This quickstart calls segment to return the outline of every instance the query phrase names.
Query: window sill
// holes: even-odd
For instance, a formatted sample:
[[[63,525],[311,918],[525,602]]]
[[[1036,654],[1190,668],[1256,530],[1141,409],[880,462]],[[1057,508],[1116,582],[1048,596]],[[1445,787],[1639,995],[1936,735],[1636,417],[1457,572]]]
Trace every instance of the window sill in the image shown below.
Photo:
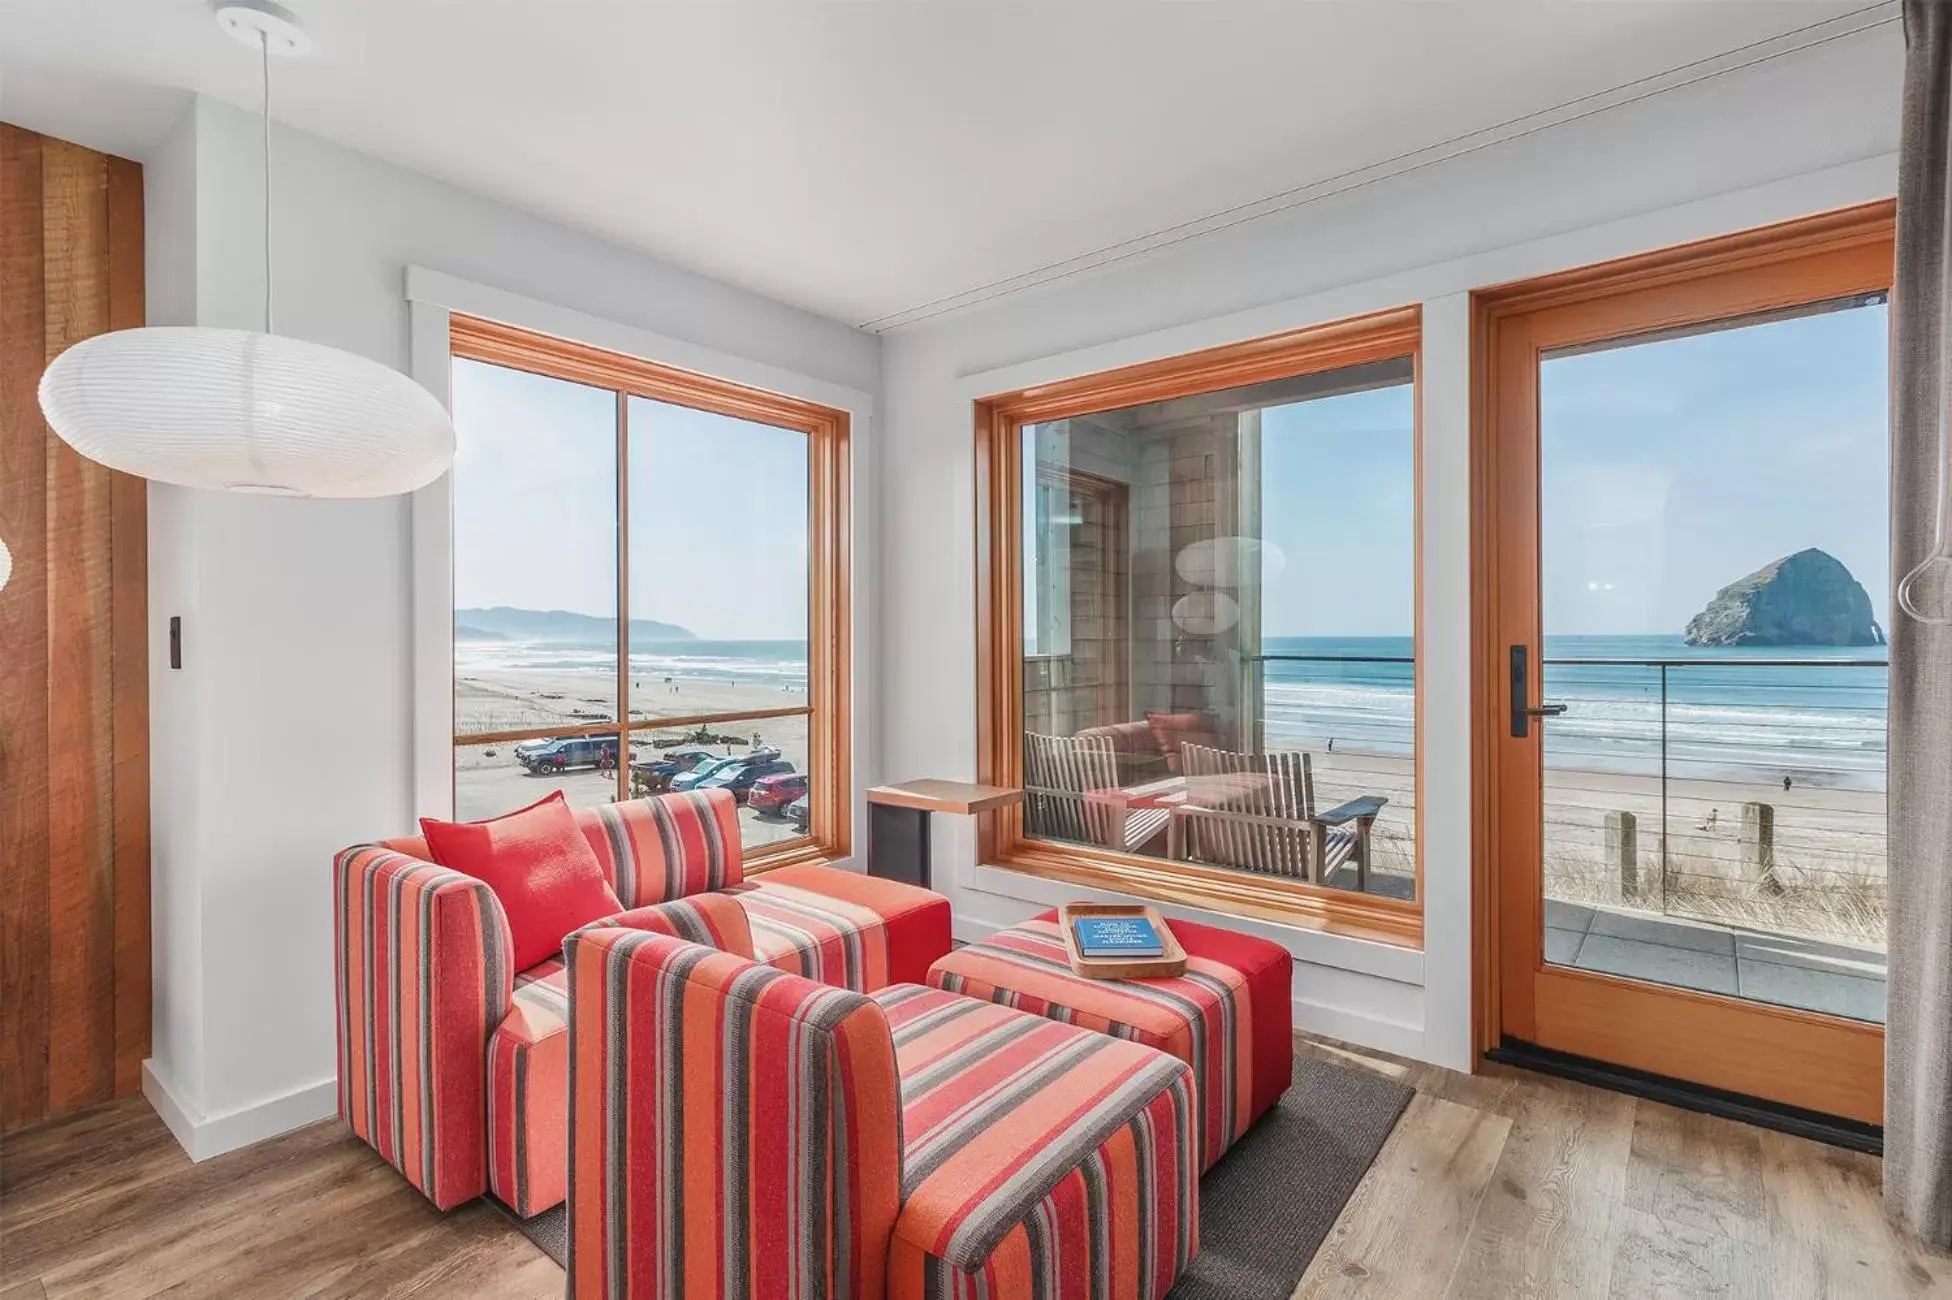
[[[831,865],[847,859],[849,855],[838,851],[833,846],[809,837],[765,846],[760,850],[743,855],[743,877],[751,878],[782,867],[813,864],[820,865]]]
[[[998,869],[1214,912],[1421,952],[1423,947],[1422,909],[1413,903],[1331,891],[1295,882],[1177,862],[1169,863],[1134,856],[1090,853],[1040,841],[1022,841],[989,861]]]

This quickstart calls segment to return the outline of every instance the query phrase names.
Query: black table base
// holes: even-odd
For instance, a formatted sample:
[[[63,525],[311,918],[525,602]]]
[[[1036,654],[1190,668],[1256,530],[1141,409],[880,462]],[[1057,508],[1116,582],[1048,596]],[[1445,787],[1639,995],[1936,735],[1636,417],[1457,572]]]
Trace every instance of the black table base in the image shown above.
[[[901,881],[927,888],[931,883],[930,856],[930,813],[926,810],[875,802],[868,805],[868,837],[867,866],[869,875]]]

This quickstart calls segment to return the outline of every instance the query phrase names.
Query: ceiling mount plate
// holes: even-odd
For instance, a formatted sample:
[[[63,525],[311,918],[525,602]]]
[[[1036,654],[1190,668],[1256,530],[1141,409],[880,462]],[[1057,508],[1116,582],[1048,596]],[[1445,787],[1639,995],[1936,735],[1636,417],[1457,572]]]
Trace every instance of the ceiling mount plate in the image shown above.
[[[274,0],[217,0],[213,8],[219,26],[233,38],[255,50],[263,48],[274,56],[302,56],[311,52],[312,43],[297,15]]]

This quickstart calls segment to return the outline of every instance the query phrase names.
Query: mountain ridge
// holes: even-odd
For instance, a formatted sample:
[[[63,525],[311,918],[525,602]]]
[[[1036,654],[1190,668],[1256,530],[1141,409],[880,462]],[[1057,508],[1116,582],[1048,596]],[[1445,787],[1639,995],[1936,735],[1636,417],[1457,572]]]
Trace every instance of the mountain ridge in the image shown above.
[[[559,610],[533,610],[508,606],[456,609],[455,628],[457,639],[550,641],[567,644],[616,645],[616,619]],[[694,633],[681,626],[648,619],[630,619],[631,641],[685,641],[697,639]]]

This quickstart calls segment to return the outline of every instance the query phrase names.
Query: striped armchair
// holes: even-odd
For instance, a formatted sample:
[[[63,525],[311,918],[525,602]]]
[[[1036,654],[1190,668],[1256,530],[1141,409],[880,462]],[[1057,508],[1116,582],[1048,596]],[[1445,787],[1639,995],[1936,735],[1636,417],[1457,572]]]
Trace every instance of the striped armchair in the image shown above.
[[[935,989],[900,984],[869,996],[841,991],[675,938],[615,928],[587,928],[568,941],[571,1088],[570,1296],[650,1298],[717,1295],[948,1297],[963,1296],[1162,1297],[1197,1251],[1197,1167],[1191,1070],[1152,1048]]]
[[[352,1129],[443,1210],[490,1192],[526,1217],[561,1203],[567,1193],[568,981],[560,956],[518,972],[502,907],[486,884],[428,861],[425,842],[415,837],[347,849],[335,861],[335,948],[340,1113]],[[744,881],[736,805],[728,792],[714,791],[669,794],[577,811],[576,817],[627,910],[602,924],[670,935],[833,985],[865,991],[919,978],[950,948],[948,902],[926,890],[813,863],[781,868]]]

